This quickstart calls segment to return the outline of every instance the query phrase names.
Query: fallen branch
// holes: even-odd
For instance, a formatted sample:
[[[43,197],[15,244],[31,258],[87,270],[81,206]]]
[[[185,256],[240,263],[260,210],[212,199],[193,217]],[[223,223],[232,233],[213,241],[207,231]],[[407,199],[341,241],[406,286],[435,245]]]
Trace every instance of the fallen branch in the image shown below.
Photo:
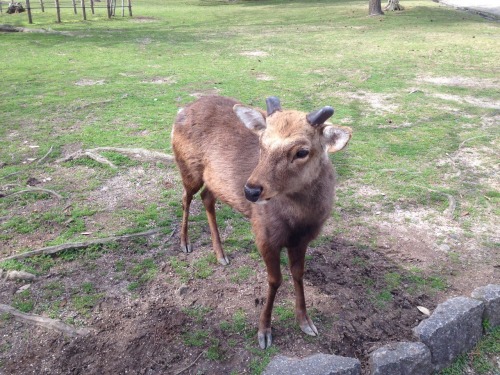
[[[40,165],[48,156],[52,151],[53,150],[53,146],[51,146],[47,153],[40,159],[38,161],[36,164],[36,165]]]
[[[16,32],[37,33],[42,33],[53,34],[68,35],[72,36],[73,34],[68,32],[60,31],[56,31],[48,29],[34,29],[22,27],[18,27],[2,24],[4,25],[0,25],[0,32]]]
[[[101,155],[99,155],[99,152],[106,151],[116,152],[130,157],[130,158],[142,161],[162,161],[170,163],[174,160],[173,156],[171,155],[156,151],[152,151],[140,148],[128,148],[106,147],[99,147],[91,149],[85,150],[80,150],[56,161],[56,163],[66,162],[86,156],[103,164],[105,164],[113,168],[118,168],[107,159]]]
[[[122,241],[138,237],[143,237],[157,234],[161,232],[162,228],[156,228],[143,232],[137,233],[118,236],[114,236],[93,240],[82,242],[62,244],[62,245],[51,246],[31,251],[10,256],[0,260],[0,262],[15,259],[17,260],[39,255],[51,255],[67,250],[77,250],[86,248],[93,245],[104,244],[117,241]]]
[[[59,194],[56,192],[52,190],[41,188],[29,188],[27,189],[26,189],[3,195],[3,197],[11,196],[28,192],[34,192],[38,191],[48,193],[53,195],[59,199],[60,199],[64,198]]]
[[[178,375],[187,370],[195,364],[204,352],[203,350],[192,363],[186,367],[176,372],[174,375]]]
[[[477,136],[469,138],[465,140],[459,145],[458,150],[460,150],[466,142],[476,139],[481,138],[485,138],[492,137],[492,135],[479,135],[481,136]]]
[[[0,312],[11,314],[16,320],[28,323],[37,325],[47,329],[58,331],[72,337],[80,336],[85,335],[91,332],[89,329],[84,328],[76,329],[58,320],[48,318],[36,315],[23,313],[8,305],[0,304]]]
[[[20,171],[16,171],[18,172],[14,172],[1,177],[0,178],[0,179],[4,179],[20,173],[22,172]]]

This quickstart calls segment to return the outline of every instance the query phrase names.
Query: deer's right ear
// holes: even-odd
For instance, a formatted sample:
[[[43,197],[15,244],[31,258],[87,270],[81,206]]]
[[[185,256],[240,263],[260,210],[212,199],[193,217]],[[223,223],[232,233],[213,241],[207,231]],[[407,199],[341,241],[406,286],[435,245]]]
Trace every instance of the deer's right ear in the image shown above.
[[[243,105],[237,104],[233,106],[233,111],[248,129],[256,133],[261,133],[266,127],[266,120],[262,113],[252,108]]]

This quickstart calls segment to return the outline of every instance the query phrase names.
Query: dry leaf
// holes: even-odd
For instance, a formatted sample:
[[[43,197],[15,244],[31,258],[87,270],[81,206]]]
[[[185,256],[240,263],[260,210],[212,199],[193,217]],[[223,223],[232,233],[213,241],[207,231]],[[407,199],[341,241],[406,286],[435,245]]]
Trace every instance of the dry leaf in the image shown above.
[[[419,311],[425,315],[430,316],[430,312],[429,309],[426,308],[422,306],[417,306],[417,308]]]

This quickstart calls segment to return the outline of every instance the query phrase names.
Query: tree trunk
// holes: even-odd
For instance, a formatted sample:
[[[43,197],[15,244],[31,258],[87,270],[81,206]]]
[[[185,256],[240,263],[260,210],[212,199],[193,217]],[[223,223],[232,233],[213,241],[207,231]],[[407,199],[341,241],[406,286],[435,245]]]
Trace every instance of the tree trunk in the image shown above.
[[[399,4],[399,0],[388,0],[388,2],[386,6],[385,5],[384,10],[389,11],[397,11],[404,10],[404,7]]]
[[[381,0],[369,0],[369,15],[372,16],[378,15],[382,15],[384,14],[381,8]]]

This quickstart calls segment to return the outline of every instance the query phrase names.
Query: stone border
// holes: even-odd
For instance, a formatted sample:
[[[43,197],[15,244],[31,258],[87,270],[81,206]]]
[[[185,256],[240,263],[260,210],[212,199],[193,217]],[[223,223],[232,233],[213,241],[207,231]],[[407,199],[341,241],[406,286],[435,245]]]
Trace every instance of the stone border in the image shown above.
[[[370,355],[369,364],[371,375],[430,375],[450,365],[458,356],[471,350],[484,335],[483,323],[486,319],[492,329],[500,324],[500,284],[490,284],[483,287],[475,288],[470,297],[454,297],[438,305],[430,317],[422,321],[413,330],[414,337],[419,342],[399,342],[387,344],[376,350]],[[302,359],[285,357],[279,355],[274,358],[263,372],[264,375],[307,375],[361,375],[361,366],[358,359],[318,353]]]

